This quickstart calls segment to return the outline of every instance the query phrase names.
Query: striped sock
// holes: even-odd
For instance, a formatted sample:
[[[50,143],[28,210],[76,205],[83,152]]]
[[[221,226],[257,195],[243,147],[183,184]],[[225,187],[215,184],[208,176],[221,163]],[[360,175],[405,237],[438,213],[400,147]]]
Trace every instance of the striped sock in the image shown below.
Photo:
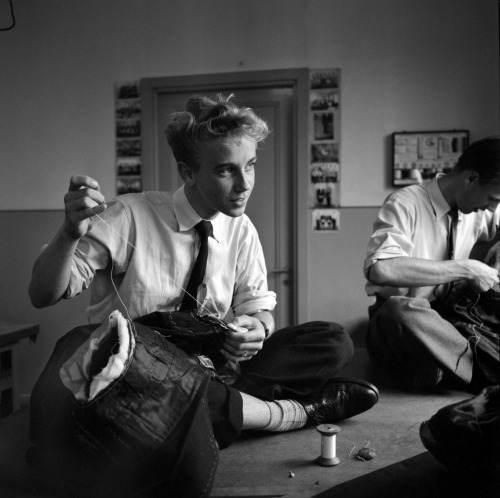
[[[308,418],[307,414],[303,406],[295,400],[288,399],[286,400],[277,400],[273,402],[266,402],[270,411],[270,420],[269,424],[261,429],[262,430],[276,432],[283,432],[298,429],[306,425]]]

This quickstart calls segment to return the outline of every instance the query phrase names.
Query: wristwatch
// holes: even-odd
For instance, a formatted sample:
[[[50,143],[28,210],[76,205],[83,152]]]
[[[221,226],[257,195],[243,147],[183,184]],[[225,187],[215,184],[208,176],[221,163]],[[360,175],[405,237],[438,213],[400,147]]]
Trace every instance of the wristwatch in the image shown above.
[[[259,320],[260,322],[263,326],[265,333],[265,338],[266,340],[269,336],[270,332],[266,324],[266,323],[261,320]]]

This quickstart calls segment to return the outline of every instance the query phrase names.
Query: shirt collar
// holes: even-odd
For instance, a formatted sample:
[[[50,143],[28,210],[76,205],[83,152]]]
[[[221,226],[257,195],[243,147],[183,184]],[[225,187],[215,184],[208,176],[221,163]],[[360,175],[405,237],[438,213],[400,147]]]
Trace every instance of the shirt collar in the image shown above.
[[[191,205],[188,200],[185,193],[184,183],[178,190],[174,192],[173,199],[174,212],[181,232],[190,230],[202,219]],[[212,224],[213,229],[212,234],[213,238],[219,242],[220,240],[222,215],[219,212],[215,217],[209,220]]]
[[[428,192],[429,198],[434,210],[435,215],[437,220],[444,216],[448,214],[451,208],[447,201],[445,199],[439,187],[438,178],[445,174],[441,173],[435,176],[430,182],[426,184],[426,188]],[[461,214],[459,213],[459,219]]]

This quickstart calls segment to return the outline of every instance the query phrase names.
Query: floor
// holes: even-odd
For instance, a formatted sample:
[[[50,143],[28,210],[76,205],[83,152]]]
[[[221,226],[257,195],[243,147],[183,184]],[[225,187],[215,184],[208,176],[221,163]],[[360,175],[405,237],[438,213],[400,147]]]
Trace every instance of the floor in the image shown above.
[[[429,418],[440,408],[448,404],[470,397],[467,393],[452,390],[431,394],[405,392],[391,386],[391,380],[375,369],[365,367],[368,363],[364,351],[357,351],[354,362],[344,374],[360,376],[374,383],[380,390],[380,401],[369,411],[339,423],[340,431],[336,437],[336,453],[341,462],[335,467],[321,467],[314,462],[321,452],[321,436],[314,426],[287,433],[272,434],[257,432],[246,434],[235,444],[220,453],[220,461],[211,497],[250,496],[254,497],[273,496],[314,496],[339,485],[425,453],[429,456],[422,444],[419,435],[420,424]],[[373,448],[377,454],[373,460],[363,461],[356,458],[357,451],[366,446]]]
[[[371,498],[448,498],[486,498],[488,494],[476,491],[475,483],[472,492],[466,494],[455,477],[449,478],[446,469],[427,452],[420,441],[419,426],[443,406],[470,397],[466,392],[448,391],[431,394],[408,393],[394,388],[389,380],[378,371],[366,367],[367,362],[363,352],[357,351],[354,361],[343,374],[361,377],[374,383],[380,390],[380,401],[369,411],[337,424],[341,429],[336,438],[336,452],[341,462],[335,467],[319,467],[315,462],[321,451],[321,437],[314,426],[287,433],[273,434],[254,432],[246,433],[232,446],[220,452],[220,459],[211,497],[266,497]],[[52,481],[49,488],[46,480],[38,476],[26,465],[24,456],[29,444],[28,432],[29,410],[25,409],[0,421],[0,497],[5,498],[51,498],[65,496],[65,487]],[[373,448],[377,454],[373,460],[363,461],[354,458],[357,451],[366,446]]]

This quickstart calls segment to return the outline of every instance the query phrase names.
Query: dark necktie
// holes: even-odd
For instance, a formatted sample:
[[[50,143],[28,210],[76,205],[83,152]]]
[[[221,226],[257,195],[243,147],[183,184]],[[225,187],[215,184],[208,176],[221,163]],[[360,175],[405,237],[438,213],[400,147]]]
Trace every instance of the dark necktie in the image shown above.
[[[202,220],[195,226],[195,230],[200,234],[200,249],[187,286],[185,295],[180,309],[181,311],[197,309],[197,291],[199,286],[203,281],[205,274],[208,255],[208,238],[212,231],[212,225],[210,221]]]
[[[450,218],[448,237],[448,258],[449,260],[453,259],[454,253],[454,247],[457,227],[458,215],[457,211],[451,210],[447,213]]]

